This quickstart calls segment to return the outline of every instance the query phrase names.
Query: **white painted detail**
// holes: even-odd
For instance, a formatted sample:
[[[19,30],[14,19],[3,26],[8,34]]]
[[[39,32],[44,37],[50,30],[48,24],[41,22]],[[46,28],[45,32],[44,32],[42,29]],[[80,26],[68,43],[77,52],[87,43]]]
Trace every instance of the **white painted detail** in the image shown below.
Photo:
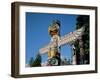
[[[78,37],[82,35],[84,31],[84,27],[81,28],[75,31],[69,33],[60,38],[59,42],[58,43],[59,46],[61,46],[65,44],[68,44],[73,42],[77,39],[80,38]],[[51,43],[50,43],[39,50],[39,52],[41,55],[44,54],[49,51],[49,47],[53,45],[52,41]]]

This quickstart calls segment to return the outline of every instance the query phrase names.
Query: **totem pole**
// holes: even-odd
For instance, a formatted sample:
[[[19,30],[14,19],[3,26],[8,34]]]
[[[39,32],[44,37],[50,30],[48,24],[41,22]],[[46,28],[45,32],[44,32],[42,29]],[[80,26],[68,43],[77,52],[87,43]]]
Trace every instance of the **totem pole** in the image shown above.
[[[48,64],[51,65],[60,65],[60,48],[58,43],[60,39],[60,21],[56,20],[53,21],[53,22],[49,27],[48,31],[51,37],[50,45],[48,53]]]

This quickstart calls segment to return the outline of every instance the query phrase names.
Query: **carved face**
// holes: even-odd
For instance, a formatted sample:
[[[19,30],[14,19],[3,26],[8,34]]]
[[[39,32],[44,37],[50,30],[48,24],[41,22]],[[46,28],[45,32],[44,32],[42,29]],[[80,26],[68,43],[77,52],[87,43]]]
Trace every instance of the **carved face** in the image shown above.
[[[59,25],[57,24],[55,24],[49,27],[49,33],[51,36],[56,35],[58,34],[59,30]]]

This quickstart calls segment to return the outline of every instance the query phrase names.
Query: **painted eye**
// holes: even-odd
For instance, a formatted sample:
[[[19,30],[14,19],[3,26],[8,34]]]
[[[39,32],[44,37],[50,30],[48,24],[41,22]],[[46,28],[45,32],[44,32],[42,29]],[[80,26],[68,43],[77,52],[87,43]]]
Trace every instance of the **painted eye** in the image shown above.
[[[58,64],[58,60],[56,58],[52,58],[48,60],[48,64],[52,65],[53,66],[59,65]]]

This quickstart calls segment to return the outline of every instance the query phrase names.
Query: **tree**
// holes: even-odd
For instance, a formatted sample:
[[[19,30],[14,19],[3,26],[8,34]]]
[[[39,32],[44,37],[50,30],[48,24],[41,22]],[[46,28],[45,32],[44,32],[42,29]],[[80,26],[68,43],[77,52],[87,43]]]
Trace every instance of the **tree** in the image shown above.
[[[61,65],[67,65],[67,58],[65,57],[64,56],[61,60]]]
[[[84,52],[84,62],[85,64],[89,64],[89,16],[85,15],[80,15],[78,16],[76,21],[77,21],[76,25],[76,29],[78,29],[82,27],[86,28],[85,29],[84,33],[82,37],[83,42],[84,46],[83,44]],[[78,64],[79,64],[78,60],[79,62],[79,44],[77,40],[75,43],[75,44],[77,56],[77,60]]]
[[[41,55],[39,54],[37,54],[35,60],[34,60],[31,58],[29,63],[30,67],[37,67],[41,66]]]
[[[32,67],[33,63],[34,62],[33,57],[31,57],[29,63],[30,67]]]
[[[36,58],[33,63],[33,65],[34,67],[41,66],[41,58],[40,54],[37,54]]]

